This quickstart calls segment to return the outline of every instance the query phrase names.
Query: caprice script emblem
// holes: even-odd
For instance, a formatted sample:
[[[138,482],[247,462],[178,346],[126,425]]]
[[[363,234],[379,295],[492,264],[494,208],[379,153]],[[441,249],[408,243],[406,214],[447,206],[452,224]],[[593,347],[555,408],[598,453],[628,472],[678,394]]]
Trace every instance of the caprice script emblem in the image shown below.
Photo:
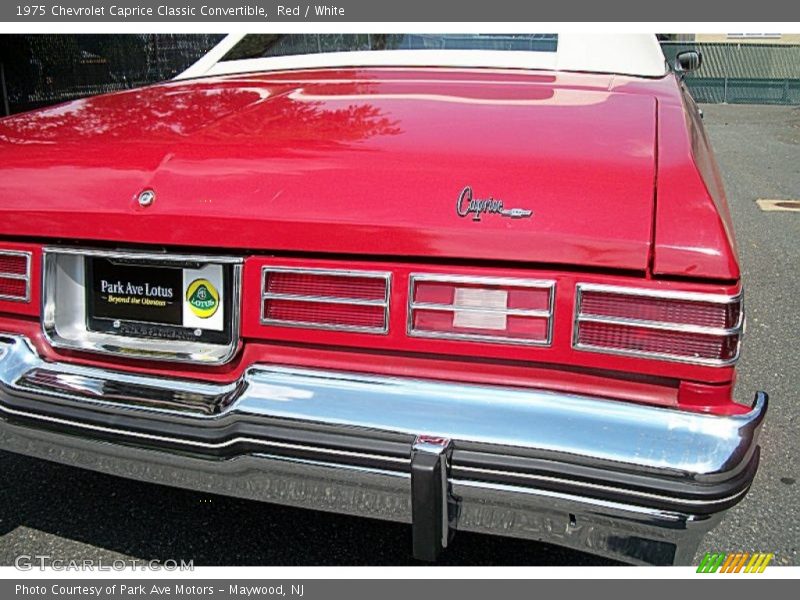
[[[471,186],[466,186],[462,191],[459,196],[456,207],[457,214],[461,217],[466,217],[471,214],[473,221],[480,221],[483,213],[495,214],[514,219],[529,218],[534,214],[531,210],[519,208],[504,208],[503,201],[490,197],[487,199],[479,199],[474,197]]]

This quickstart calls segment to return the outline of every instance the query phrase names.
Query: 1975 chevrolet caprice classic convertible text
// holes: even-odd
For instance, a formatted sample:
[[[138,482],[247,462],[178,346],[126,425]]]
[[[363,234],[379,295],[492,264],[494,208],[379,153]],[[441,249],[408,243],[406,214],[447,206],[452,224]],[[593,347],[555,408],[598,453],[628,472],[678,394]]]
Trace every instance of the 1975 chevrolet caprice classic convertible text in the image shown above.
[[[732,391],[744,320],[740,274],[725,195],[697,107],[666,63],[654,36],[520,35],[231,35],[176,80],[146,88],[90,98],[0,120],[0,448],[130,478],[266,501],[411,523],[414,556],[433,560],[458,529],[542,540],[636,563],[690,563],[703,533],[746,494],[758,464],[757,436],[768,398],[759,391],[751,405],[734,402]],[[698,55],[680,55],[677,68],[691,69]]]

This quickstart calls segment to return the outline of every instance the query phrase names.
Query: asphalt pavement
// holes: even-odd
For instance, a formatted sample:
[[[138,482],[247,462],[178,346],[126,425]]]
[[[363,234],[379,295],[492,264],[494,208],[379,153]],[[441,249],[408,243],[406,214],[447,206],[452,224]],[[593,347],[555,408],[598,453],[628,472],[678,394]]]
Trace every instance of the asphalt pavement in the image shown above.
[[[417,565],[410,554],[410,528],[403,525],[306,511],[140,483],[0,452],[0,565],[11,565],[17,556],[43,554],[65,560],[101,559],[108,561],[124,558],[194,561],[194,565]],[[749,496],[729,513],[720,526],[706,538],[700,551],[758,551],[775,553],[773,564],[799,564],[800,526],[800,438],[800,284],[800,213],[760,211],[755,199],[800,199],[800,108],[784,107],[705,105],[705,121],[721,167],[736,228],[745,281],[748,322],[737,388],[740,398],[749,398],[756,389],[769,391],[772,405],[762,433],[762,464]],[[603,565],[615,563],[597,557],[545,544],[459,532],[439,563],[446,565]]]
[[[721,169],[734,222],[744,279],[747,326],[738,372],[737,393],[741,399],[751,398],[753,391],[761,388],[770,394],[770,408],[761,433],[762,456],[760,468],[750,492],[743,502],[730,511],[719,527],[706,537],[703,550],[775,552],[774,564],[799,565],[800,538],[800,364],[800,212],[762,212],[755,203],[757,199],[800,199],[800,107],[728,105],[704,105],[705,121]]]

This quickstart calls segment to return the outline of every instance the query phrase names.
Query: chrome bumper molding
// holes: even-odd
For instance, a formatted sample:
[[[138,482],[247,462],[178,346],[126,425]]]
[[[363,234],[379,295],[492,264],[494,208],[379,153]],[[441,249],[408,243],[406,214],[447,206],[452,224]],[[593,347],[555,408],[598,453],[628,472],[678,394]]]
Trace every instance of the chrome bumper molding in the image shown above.
[[[657,564],[690,562],[703,533],[717,522],[722,512],[745,496],[758,461],[757,436],[768,402],[761,392],[749,413],[724,418],[582,396],[525,389],[422,381],[260,365],[249,368],[238,382],[218,384],[160,378],[44,361],[25,337],[0,334],[0,448],[140,480],[317,509],[399,521],[444,522],[451,528],[546,541],[631,562]],[[415,457],[430,457],[430,452],[415,452],[420,436],[448,440],[444,471],[423,470]],[[415,472],[418,480],[446,489],[434,504],[422,502],[411,484]],[[446,544],[447,530],[435,535]]]

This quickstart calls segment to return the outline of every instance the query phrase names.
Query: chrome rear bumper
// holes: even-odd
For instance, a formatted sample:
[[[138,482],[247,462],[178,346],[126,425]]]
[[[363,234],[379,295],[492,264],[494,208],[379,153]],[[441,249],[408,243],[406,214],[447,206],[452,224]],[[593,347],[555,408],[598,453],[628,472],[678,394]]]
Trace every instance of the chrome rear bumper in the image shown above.
[[[43,361],[24,337],[0,334],[0,448],[7,450],[144,481],[328,511],[412,523],[416,555],[431,558],[457,529],[546,541],[630,562],[654,564],[690,563],[702,535],[747,492],[758,464],[757,434],[768,405],[766,395],[759,393],[750,412],[741,416],[719,417],[581,396],[532,390],[391,378],[260,365],[250,368],[238,382],[222,385],[158,378]]]

